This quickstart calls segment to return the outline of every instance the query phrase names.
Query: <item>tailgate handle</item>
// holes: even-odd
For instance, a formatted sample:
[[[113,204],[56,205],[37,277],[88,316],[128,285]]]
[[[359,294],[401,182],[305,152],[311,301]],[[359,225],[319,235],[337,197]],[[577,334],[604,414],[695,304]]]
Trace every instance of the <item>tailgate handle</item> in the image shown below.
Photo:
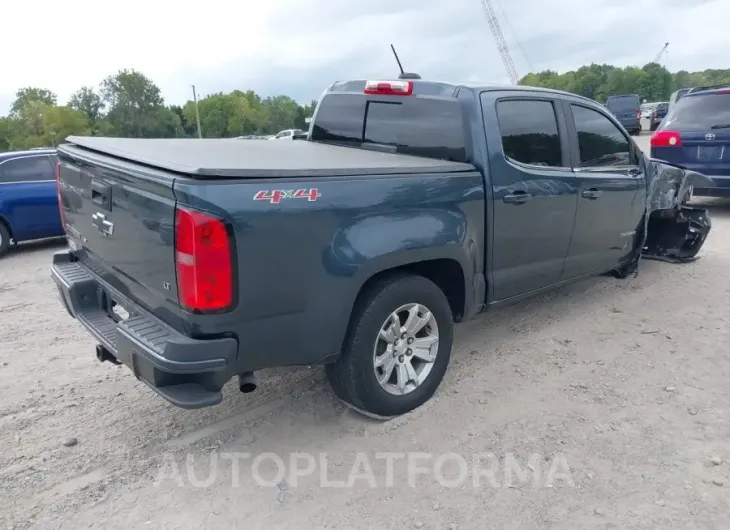
[[[111,187],[107,184],[96,181],[92,181],[91,186],[91,195],[93,203],[109,211],[111,208]]]

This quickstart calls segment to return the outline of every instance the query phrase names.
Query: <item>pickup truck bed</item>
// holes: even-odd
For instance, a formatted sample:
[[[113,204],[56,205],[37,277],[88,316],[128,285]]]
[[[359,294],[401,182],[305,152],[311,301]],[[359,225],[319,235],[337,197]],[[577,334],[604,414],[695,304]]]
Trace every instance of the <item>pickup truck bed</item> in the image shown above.
[[[328,144],[320,144],[306,141],[276,142],[264,140],[208,139],[139,139],[71,136],[66,141],[89,150],[152,167],[198,178],[285,178],[402,174],[416,174],[426,172],[446,172],[473,171],[474,167],[469,164],[362,149],[356,149]]]

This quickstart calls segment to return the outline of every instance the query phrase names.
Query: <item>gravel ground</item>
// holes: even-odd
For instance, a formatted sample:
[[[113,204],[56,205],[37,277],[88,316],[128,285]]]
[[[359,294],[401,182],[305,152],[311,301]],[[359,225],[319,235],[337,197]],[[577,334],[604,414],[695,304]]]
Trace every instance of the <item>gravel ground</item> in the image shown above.
[[[50,256],[58,244],[25,245],[0,262],[0,528],[235,528],[482,528],[615,528],[726,528],[730,510],[730,397],[727,391],[730,361],[722,344],[727,344],[730,249],[721,234],[730,232],[730,202],[705,201],[712,209],[713,231],[698,261],[684,266],[642,261],[638,277],[622,280],[601,276],[458,325],[452,364],[437,397],[419,410],[398,419],[377,423],[349,410],[332,396],[320,368],[264,372],[258,392],[242,396],[231,384],[221,406],[190,412],[171,407],[134,379],[131,371],[95,361],[92,340],[61,308],[49,277]],[[384,453],[392,453],[396,463],[389,467]],[[277,477],[277,458],[284,466]]]

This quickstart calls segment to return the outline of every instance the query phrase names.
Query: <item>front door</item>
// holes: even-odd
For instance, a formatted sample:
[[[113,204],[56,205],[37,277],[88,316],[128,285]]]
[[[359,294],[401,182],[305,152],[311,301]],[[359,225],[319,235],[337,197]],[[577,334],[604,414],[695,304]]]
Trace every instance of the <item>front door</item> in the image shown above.
[[[492,186],[493,202],[493,218],[487,220],[488,230],[491,223],[492,242],[487,259],[491,264],[490,287],[492,301],[503,300],[554,284],[560,280],[572,233],[578,193],[570,163],[567,131],[560,100],[540,93],[532,95],[500,97],[498,92],[484,92],[481,97],[489,155],[489,182]]]
[[[610,270],[630,258],[638,237],[645,207],[646,189],[644,168],[636,146],[610,117],[594,108],[575,103],[566,103],[566,114],[574,153],[573,166],[576,182],[579,187],[578,204],[574,231],[562,279],[568,279],[583,275]]]

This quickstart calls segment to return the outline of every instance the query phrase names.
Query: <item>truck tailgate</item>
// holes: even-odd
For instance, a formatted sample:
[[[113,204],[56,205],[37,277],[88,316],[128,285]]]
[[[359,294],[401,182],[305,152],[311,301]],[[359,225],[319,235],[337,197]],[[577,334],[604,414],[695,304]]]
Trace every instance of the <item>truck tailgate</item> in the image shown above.
[[[102,280],[176,329],[182,329],[175,273],[174,236],[175,208],[176,201],[173,192],[174,176],[87,150],[70,144],[60,146],[57,172],[62,218],[70,247],[81,262]],[[126,311],[121,305],[113,308],[119,317],[124,318]]]

